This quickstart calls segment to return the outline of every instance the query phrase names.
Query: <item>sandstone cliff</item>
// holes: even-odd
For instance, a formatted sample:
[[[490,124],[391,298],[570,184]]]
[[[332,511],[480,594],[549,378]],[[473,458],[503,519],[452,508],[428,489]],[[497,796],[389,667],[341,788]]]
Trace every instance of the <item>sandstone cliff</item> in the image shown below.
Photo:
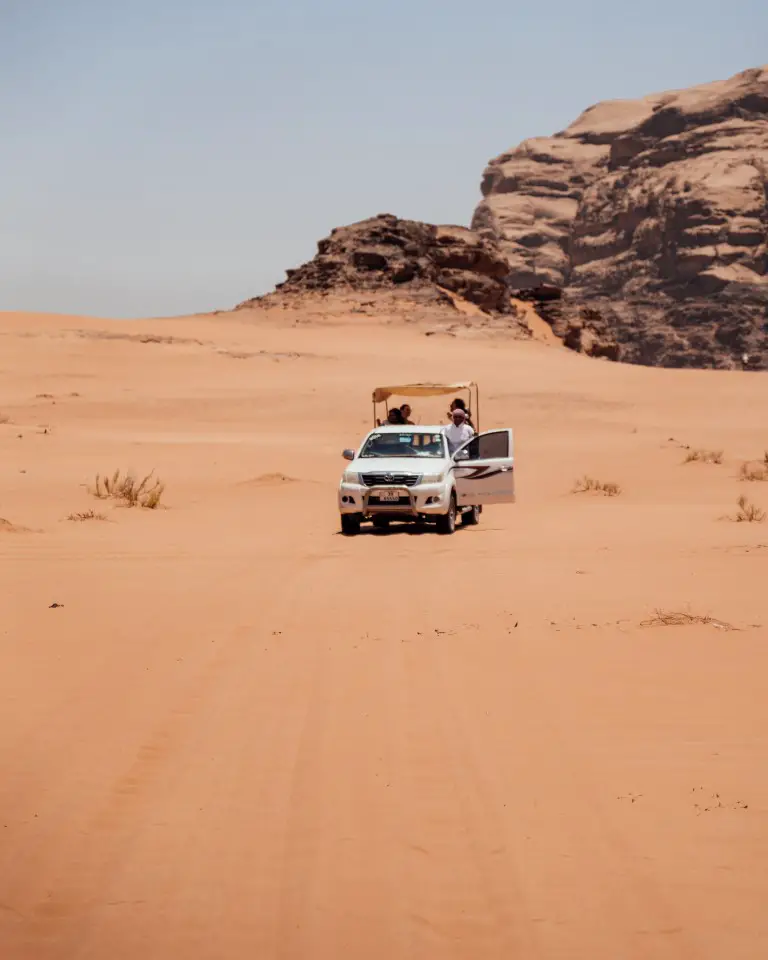
[[[497,243],[509,266],[508,284],[543,300],[541,312],[571,347],[629,362],[671,366],[768,368],[768,68],[748,70],[728,80],[631,101],[609,101],[589,108],[566,130],[551,137],[531,139],[489,163],[482,184],[483,197],[471,225],[482,236]]]
[[[513,314],[507,283],[508,265],[493,239],[484,239],[464,226],[437,226],[384,214],[348,226],[337,228],[318,243],[318,252],[314,259],[297,268],[286,271],[287,279],[271,294],[239,305],[244,308],[260,301],[270,302],[285,296],[334,291],[401,291],[408,299],[439,302],[452,307],[453,301],[446,290],[491,314]]]

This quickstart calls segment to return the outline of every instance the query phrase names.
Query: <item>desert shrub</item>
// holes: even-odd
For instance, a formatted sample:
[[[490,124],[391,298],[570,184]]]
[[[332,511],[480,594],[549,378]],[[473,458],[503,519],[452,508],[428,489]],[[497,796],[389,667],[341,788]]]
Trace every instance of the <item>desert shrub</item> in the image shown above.
[[[697,462],[719,464],[723,463],[723,450],[692,449],[687,452],[684,463]]]
[[[97,512],[92,509],[86,511],[71,513],[73,514],[68,515],[67,520],[80,522],[90,520],[98,520],[103,521],[108,519],[105,514]]]
[[[737,502],[738,510],[733,519],[737,522],[763,522],[766,518],[766,512],[761,508],[755,504],[751,503],[745,496],[740,496]]]
[[[756,463],[750,462],[746,462],[741,465],[739,473],[739,479],[743,481],[748,481],[752,482],[759,481],[768,481],[768,462],[762,462]]]
[[[118,468],[111,476],[96,474],[95,485],[88,490],[92,495],[100,499],[105,499],[109,498],[121,501],[124,505],[133,507],[137,506],[149,509],[157,509],[165,488],[164,484],[157,478],[152,482],[153,471],[148,474],[140,481],[129,471],[123,476]]]
[[[575,482],[572,492],[577,493],[593,492],[612,497],[621,494],[621,489],[620,485],[614,482],[601,482],[588,475],[586,475]]]
[[[653,616],[640,624],[644,627],[661,626],[711,625],[715,626],[721,629],[732,630],[732,625],[716,619],[708,615],[699,615],[688,612],[668,611],[656,609]]]

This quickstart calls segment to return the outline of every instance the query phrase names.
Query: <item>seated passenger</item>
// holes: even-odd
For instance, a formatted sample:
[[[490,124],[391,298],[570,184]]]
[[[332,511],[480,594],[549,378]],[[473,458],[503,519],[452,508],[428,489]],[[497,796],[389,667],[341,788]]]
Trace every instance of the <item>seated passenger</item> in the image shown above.
[[[413,425],[413,422],[410,418],[412,411],[412,407],[407,403],[403,403],[400,408],[400,412],[403,419],[403,423],[407,425]]]
[[[447,441],[449,449],[449,454],[451,455],[468,441],[475,435],[475,431],[466,421],[466,412],[461,408],[457,407],[452,410],[451,415],[452,422],[443,431]]]
[[[389,425],[403,425],[405,422],[400,409],[392,407],[388,412],[388,415],[385,421],[378,420],[377,424],[378,426]]]

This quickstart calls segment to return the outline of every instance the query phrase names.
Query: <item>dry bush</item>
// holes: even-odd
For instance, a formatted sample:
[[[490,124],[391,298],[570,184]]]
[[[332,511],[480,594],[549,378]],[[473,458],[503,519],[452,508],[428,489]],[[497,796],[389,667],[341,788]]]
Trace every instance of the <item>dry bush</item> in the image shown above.
[[[740,468],[739,475],[739,479],[743,481],[768,481],[768,462],[743,462]]]
[[[598,490],[607,496],[618,496],[621,492],[621,488],[619,484],[612,482],[604,482],[598,486]]]
[[[99,513],[91,509],[87,511],[73,513],[67,516],[67,520],[72,521],[82,521],[93,520],[106,521],[107,519],[106,515],[102,513]]]
[[[745,496],[740,496],[737,502],[738,510],[732,519],[737,522],[763,522],[766,518],[766,513],[763,509],[749,501]]]
[[[112,498],[121,501],[124,505],[133,507],[137,506],[149,509],[157,509],[165,488],[164,484],[157,478],[150,484],[154,470],[148,474],[139,482],[135,476],[129,472],[122,476],[120,470],[116,470],[111,476],[96,475],[95,486],[88,489],[91,494],[100,499]]]
[[[593,478],[585,474],[583,477],[576,481],[571,491],[575,493],[588,492],[594,490],[596,487],[598,482]]]
[[[612,482],[601,482],[587,475],[575,482],[572,492],[576,493],[593,492],[602,494],[606,496],[618,496],[621,492],[621,488],[619,484]]]
[[[730,624],[715,619],[707,615],[698,615],[687,612],[667,611],[655,609],[653,617],[640,623],[642,627],[662,626],[710,625],[712,625],[721,629],[731,630],[735,628]]]
[[[692,449],[687,454],[683,463],[695,462],[719,464],[723,463],[723,450],[718,450]]]

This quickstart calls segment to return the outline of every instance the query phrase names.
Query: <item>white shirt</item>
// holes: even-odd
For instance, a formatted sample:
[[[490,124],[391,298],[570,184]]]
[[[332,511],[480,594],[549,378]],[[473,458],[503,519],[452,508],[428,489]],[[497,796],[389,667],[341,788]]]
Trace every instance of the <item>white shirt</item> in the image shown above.
[[[443,430],[449,447],[449,453],[452,454],[460,447],[474,436],[474,429],[465,423],[458,425],[451,423]]]

